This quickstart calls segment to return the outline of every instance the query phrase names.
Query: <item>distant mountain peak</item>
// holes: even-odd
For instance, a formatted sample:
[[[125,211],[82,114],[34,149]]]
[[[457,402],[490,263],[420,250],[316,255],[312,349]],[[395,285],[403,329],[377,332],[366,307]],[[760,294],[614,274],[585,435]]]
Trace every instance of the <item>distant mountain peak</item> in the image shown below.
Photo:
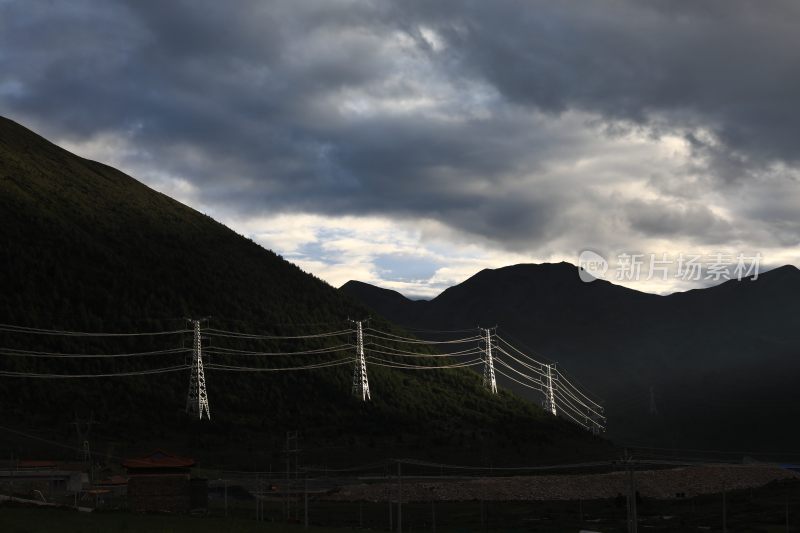
[[[400,298],[404,300],[411,300],[396,290],[381,287],[357,280],[349,280],[338,289],[346,292],[371,291],[381,293],[387,297],[396,298]]]
[[[772,274],[773,275],[777,274],[781,275],[796,276],[800,276],[800,269],[796,266],[791,264],[787,264],[770,270],[763,273],[762,275]]]

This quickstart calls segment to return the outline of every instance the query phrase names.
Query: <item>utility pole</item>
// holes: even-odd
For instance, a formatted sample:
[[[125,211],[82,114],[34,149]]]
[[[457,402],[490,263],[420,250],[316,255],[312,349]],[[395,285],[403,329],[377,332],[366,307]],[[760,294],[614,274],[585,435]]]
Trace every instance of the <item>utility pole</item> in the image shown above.
[[[402,463],[398,461],[397,468],[398,466],[398,501],[397,532],[402,533],[402,468],[401,470]]]
[[[497,388],[493,360],[491,329],[485,327],[484,332],[484,363],[483,386],[493,394],[497,394]]]
[[[630,533],[637,533],[638,529],[638,515],[635,480],[633,467],[629,464],[629,486],[631,513],[630,524],[629,529]]]
[[[786,533],[789,533],[790,529],[789,514],[789,500],[788,493],[786,498],[785,513],[785,529]]]
[[[83,460],[87,467],[88,468],[89,480],[93,482],[93,465],[92,461],[90,448],[90,444],[88,440],[84,440],[83,445]]]
[[[726,486],[723,481],[722,502],[722,527],[723,533],[727,533],[727,520],[726,497]]]
[[[545,365],[546,373],[546,410],[550,412],[555,416],[557,415],[556,402],[555,403],[554,389],[553,366],[554,365],[550,364]]]
[[[354,396],[359,397],[364,401],[371,399],[370,394],[365,357],[364,350],[363,332],[362,321],[355,321],[357,338],[356,346],[357,352],[357,360],[354,368],[352,388],[352,392]]]
[[[308,529],[309,525],[308,501],[308,480],[307,473],[304,477],[304,529]]]
[[[261,491],[261,482],[260,475],[258,474],[256,475],[255,496],[255,517],[256,521],[260,521],[260,501],[259,499]]]
[[[291,515],[290,490],[291,476],[290,472],[291,468],[291,432],[287,430],[286,437],[286,480],[284,488],[285,507],[286,519],[287,523],[290,521]]]
[[[88,443],[90,436],[92,426],[98,424],[98,422],[94,420],[94,414],[92,410],[84,426],[76,411],[75,416],[75,421],[70,424],[75,426],[78,441],[82,448],[82,458],[84,461],[88,461],[87,452]]]
[[[202,420],[204,411],[209,421],[211,418],[209,404],[206,388],[202,355],[202,340],[201,335],[200,320],[191,320],[193,331],[193,340],[192,363],[190,373],[190,380],[187,401],[186,412],[192,415],[197,414],[199,420]]]
[[[71,424],[75,426],[80,445],[81,443],[82,454],[81,458],[87,471],[90,481],[93,481],[93,466],[90,448],[90,442],[89,440],[92,426],[98,423],[94,419],[94,414],[91,410],[89,417],[84,426],[78,416],[77,411],[75,414],[75,421]]]
[[[286,477],[285,496],[286,518],[288,522],[292,517],[292,508],[291,495],[292,489],[298,480],[299,472],[298,462],[299,448],[299,435],[298,431],[287,431],[286,436],[286,446],[285,450],[286,456]],[[299,504],[295,506],[295,519],[299,519]]]
[[[638,533],[638,521],[635,480],[632,460],[626,449],[625,456],[625,460],[628,472],[628,533]]]

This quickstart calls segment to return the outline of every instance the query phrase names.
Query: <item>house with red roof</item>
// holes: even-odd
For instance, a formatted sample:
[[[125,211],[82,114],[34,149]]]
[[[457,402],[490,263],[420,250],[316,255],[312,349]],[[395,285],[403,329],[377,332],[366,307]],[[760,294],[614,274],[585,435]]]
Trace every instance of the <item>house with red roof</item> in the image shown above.
[[[156,450],[147,456],[125,459],[122,464],[126,468],[128,477],[128,500],[131,510],[138,512],[158,512],[185,513],[193,509],[207,506],[207,479],[192,479],[191,468],[196,464],[194,459],[183,457],[160,450]]]

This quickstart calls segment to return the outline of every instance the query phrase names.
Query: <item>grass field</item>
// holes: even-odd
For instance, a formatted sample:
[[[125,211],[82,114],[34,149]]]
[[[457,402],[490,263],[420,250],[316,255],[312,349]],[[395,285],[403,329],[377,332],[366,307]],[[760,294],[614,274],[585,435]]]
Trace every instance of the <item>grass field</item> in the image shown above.
[[[0,530],[4,533],[30,533],[49,532],[70,533],[106,533],[110,532],[149,533],[249,533],[253,532],[266,533],[309,531],[313,533],[342,532],[341,528],[326,528],[314,527],[304,530],[302,526],[265,522],[257,522],[253,520],[218,517],[151,515],[124,513],[83,513],[71,510],[2,506],[0,510]]]
[[[384,502],[339,502],[309,499],[309,529],[283,522],[286,510],[281,500],[264,500],[261,521],[255,521],[254,502],[232,500],[227,511],[220,501],[212,499],[206,516],[140,514],[107,510],[85,513],[63,509],[25,507],[17,505],[0,504],[0,533],[33,533],[38,532],[83,533],[127,532],[132,533],[239,533],[262,532],[315,533],[361,531],[380,531],[397,530],[397,507]],[[577,501],[527,501],[505,502],[494,501],[422,502],[404,503],[402,507],[402,532],[475,533],[521,533],[525,532],[558,533],[586,530],[608,533],[627,531],[625,499]],[[723,494],[710,494],[689,498],[665,500],[642,498],[639,505],[639,530],[676,533],[688,531],[722,531],[722,510],[726,509],[727,530],[754,533],[800,532],[800,479],[775,481],[760,488],[727,491],[723,499]],[[303,509],[294,505],[292,515],[303,521]]]
[[[212,506],[208,516],[140,515],[121,511],[88,513],[56,509],[0,506],[0,533],[60,532],[67,533],[143,532],[150,533],[263,532],[314,533],[362,531],[388,531],[391,519],[392,530],[397,531],[397,511],[395,506],[390,517],[388,503],[317,501],[310,503],[309,515],[311,527],[306,530],[300,525],[282,523],[283,507],[281,501],[265,502],[264,521],[255,521],[252,507],[240,502],[229,509],[230,517],[223,517],[224,510],[217,505]],[[627,531],[625,502],[613,499],[585,501],[491,502],[467,502],[407,503],[403,505],[403,532],[474,533],[521,533],[525,532],[558,533],[586,530],[608,533]],[[727,531],[745,531],[751,533],[800,532],[800,481],[790,480],[772,483],[759,489],[730,491],[726,493]],[[722,532],[722,493],[677,500],[642,499],[639,505],[639,530],[676,533],[688,531]],[[302,510],[298,514],[302,520]]]

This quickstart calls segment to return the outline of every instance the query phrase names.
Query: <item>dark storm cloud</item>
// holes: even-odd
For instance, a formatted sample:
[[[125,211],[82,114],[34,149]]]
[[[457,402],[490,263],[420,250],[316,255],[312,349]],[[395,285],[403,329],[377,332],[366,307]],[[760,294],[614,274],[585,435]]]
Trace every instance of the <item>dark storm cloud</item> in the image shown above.
[[[537,183],[537,176],[592,149],[592,140],[557,122],[568,112],[583,112],[612,129],[620,121],[686,137],[692,145],[698,170],[731,180],[777,162],[794,166],[800,154],[795,141],[800,135],[799,11],[795,2],[712,1],[708,2],[624,1],[584,2],[250,2],[79,1],[67,3],[0,2],[0,113],[37,123],[45,134],[78,141],[102,134],[117,134],[133,144],[143,162],[195,184],[203,201],[246,212],[302,211],[335,214],[367,214],[436,219],[452,228],[507,243],[538,244],[569,225],[563,219],[580,196],[574,181]],[[622,218],[640,232],[660,236],[726,230],[701,208],[668,211],[627,202]]]
[[[680,203],[661,201],[643,201],[639,200],[630,202],[624,209],[631,226],[636,230],[646,235],[659,236],[694,235],[705,234],[710,241],[725,242],[726,233],[730,230],[729,224],[714,214],[707,206],[697,203]]]
[[[460,3],[418,2],[418,6],[452,45],[454,55],[461,66],[486,78],[511,100],[554,112],[577,108],[600,113],[605,117],[645,122],[659,117],[672,126],[702,126],[713,130],[728,147],[746,152],[754,158],[796,161],[800,155],[795,140],[800,132],[800,60],[796,54],[800,41],[797,24],[800,19],[800,4],[793,2],[764,2],[716,0],[700,2],[663,0],[642,2],[626,1],[583,2],[473,2],[468,9],[458,9]]]

